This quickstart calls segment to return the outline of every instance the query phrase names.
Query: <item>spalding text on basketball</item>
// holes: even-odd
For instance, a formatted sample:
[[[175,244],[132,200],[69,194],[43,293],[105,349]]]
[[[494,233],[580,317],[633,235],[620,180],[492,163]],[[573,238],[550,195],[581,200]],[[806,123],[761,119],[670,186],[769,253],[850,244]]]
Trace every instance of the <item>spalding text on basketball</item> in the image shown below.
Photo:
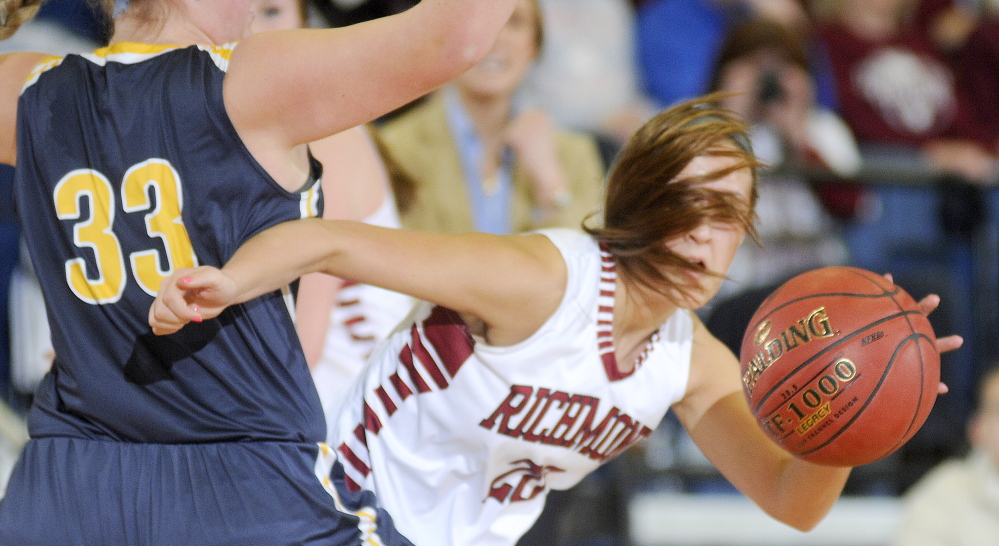
[[[778,335],[768,341],[772,328],[771,321],[764,321],[758,328],[754,339],[756,344],[760,349],[748,364],[743,374],[743,383],[747,394],[751,394],[761,374],[775,362],[788,352],[815,339],[831,337],[836,334],[831,325],[825,307],[813,311],[806,317],[798,320]]]

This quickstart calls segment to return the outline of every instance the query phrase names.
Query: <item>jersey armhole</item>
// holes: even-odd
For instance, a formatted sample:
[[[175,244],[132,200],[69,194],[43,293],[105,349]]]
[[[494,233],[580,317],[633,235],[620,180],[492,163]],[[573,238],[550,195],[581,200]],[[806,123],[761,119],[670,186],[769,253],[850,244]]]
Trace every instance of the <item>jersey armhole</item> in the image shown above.
[[[21,90],[21,95],[30,87],[35,84],[43,73],[60,65],[65,57],[62,56],[46,55],[38,62],[28,75]]]

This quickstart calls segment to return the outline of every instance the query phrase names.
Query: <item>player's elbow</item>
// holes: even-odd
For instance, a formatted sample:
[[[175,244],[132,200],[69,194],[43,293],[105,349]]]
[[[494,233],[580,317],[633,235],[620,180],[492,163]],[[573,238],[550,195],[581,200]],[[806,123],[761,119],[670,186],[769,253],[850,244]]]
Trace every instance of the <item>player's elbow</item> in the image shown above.
[[[492,36],[486,36],[474,26],[466,26],[439,33],[437,37],[431,41],[430,46],[437,60],[434,67],[437,74],[437,78],[445,82],[453,80],[474,66],[485,56],[492,44]]]
[[[825,513],[820,515],[811,517],[800,517],[800,516],[784,521],[786,524],[802,532],[808,532],[814,529],[824,518]]]
[[[426,7],[428,17],[420,24],[430,53],[425,59],[434,59],[430,70],[438,70],[447,82],[462,74],[482,60],[494,44],[500,30],[509,17],[515,2],[509,0],[482,2],[466,1],[448,4],[441,2],[422,2],[416,7]]]
[[[799,506],[790,506],[777,510],[768,510],[769,515],[779,521],[801,532],[808,532],[814,529],[828,514],[832,507],[831,506]]]

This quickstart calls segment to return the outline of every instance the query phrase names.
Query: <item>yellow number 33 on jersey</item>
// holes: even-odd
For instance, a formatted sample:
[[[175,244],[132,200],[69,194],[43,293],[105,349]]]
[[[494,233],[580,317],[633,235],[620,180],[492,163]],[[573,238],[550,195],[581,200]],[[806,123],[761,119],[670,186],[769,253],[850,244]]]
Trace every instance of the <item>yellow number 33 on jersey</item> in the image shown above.
[[[78,247],[91,249],[96,259],[96,277],[88,277],[84,258],[74,258],[66,262],[66,278],[70,288],[81,300],[93,304],[106,304],[118,301],[125,289],[127,272],[122,247],[113,227],[117,206],[113,186],[102,173],[88,169],[79,169],[69,173],[55,186],[54,197],[58,219],[74,221],[74,242]],[[122,210],[126,213],[145,213],[145,227],[150,238],[159,238],[165,250],[166,264],[161,263],[160,253],[154,249],[133,252],[129,257],[131,270],[136,282],[148,294],[155,296],[163,279],[176,268],[197,266],[197,261],[190,239],[181,217],[183,198],[179,175],[169,162],[162,159],[151,159],[132,167],[126,172],[121,190]],[[89,202],[89,218],[83,218],[80,204],[84,198]],[[155,206],[149,195],[149,188],[155,193]]]

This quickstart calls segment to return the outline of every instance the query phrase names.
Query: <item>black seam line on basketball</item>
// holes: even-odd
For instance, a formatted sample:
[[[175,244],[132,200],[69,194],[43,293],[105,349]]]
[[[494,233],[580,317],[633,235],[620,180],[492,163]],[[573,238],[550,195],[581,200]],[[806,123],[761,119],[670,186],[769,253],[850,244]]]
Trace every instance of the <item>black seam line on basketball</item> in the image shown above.
[[[841,268],[844,272],[857,277],[859,277],[879,289],[885,292],[885,288],[880,283],[873,280],[870,277],[867,273],[873,273],[850,267],[843,267]],[[762,302],[761,307],[771,300],[779,292],[779,288],[772,293]],[[844,294],[836,294],[839,295],[850,295],[863,296],[859,294],[848,293]],[[900,288],[895,286],[895,292],[891,292],[893,296]],[[877,298],[882,296],[873,296]],[[768,315],[774,311],[768,312]]]
[[[849,421],[845,425],[841,426],[837,432],[824,443],[808,451],[798,454],[804,456],[811,454],[826,446],[847,430],[852,423],[863,413],[866,408],[873,400],[880,389],[892,368],[902,347],[910,340],[916,340],[917,350],[919,346],[918,340],[921,338],[928,339],[924,334],[915,333],[902,340],[896,348],[890,361],[876,387],[867,398],[863,404]],[[911,429],[915,418],[913,418],[904,434],[902,434],[902,438],[906,437]],[[889,450],[878,458],[880,458],[889,453],[897,447],[898,442]],[[922,390],[920,392],[917,408],[922,404]],[[918,416],[918,410],[913,414]]]
[[[873,280],[866,274],[853,268],[845,267],[843,271],[849,274],[861,278],[883,292],[881,294],[869,295],[852,293],[848,292],[844,293],[841,292],[833,293],[808,295],[786,302],[780,306],[768,312],[764,318],[766,318],[776,311],[792,303],[815,297],[834,296],[843,296],[866,297],[872,298],[890,296],[894,301],[894,297],[901,289],[897,285],[893,285],[894,290],[890,291],[886,290],[880,283]],[[777,292],[776,291],[763,302],[769,301]]]
[[[923,403],[923,392],[921,391],[912,420],[905,434],[900,437],[900,440],[887,453],[893,452],[904,444],[904,439],[908,435],[908,431],[912,429],[913,424],[920,412],[921,407]],[[923,363],[924,354],[924,350],[921,344],[917,341],[916,346],[920,362]],[[920,375],[920,384],[924,384],[925,380],[925,366],[919,366],[918,371]],[[906,320],[909,325],[911,331],[916,335],[917,329],[910,317],[906,316]],[[934,340],[922,334],[918,334],[928,340],[934,349],[936,348],[936,334],[934,330]],[[893,301],[901,308],[901,304],[893,297]],[[927,319],[927,324],[933,332],[932,325]],[[907,313],[911,315],[916,313]]]
[[[831,344],[824,349],[803,362],[797,367],[785,375],[793,375],[805,367],[809,365],[815,360],[832,351],[842,344],[852,339],[857,336],[862,332],[869,330],[870,328],[905,315],[922,312],[910,310],[887,316],[874,322],[865,325],[864,329],[856,331]],[[753,414],[757,413],[765,402],[770,398],[779,387],[775,385],[761,397],[759,401],[753,408]],[[767,371],[765,370],[759,374],[760,376]]]
[[[921,389],[919,397],[915,410],[912,415],[912,419],[906,432],[900,437],[900,441],[895,444],[887,453],[891,453],[905,443],[903,439],[907,437],[915,422],[924,401],[923,392]],[[916,347],[919,356],[920,362],[923,363],[923,348],[917,338]],[[924,366],[919,366],[920,382],[921,386],[925,381],[925,370]],[[935,342],[923,334],[919,334],[914,332],[914,336],[925,338],[930,342],[931,346],[935,347]]]
[[[888,297],[894,300],[894,296],[901,292],[897,286],[894,291],[887,291],[882,288],[883,292],[879,294],[860,294],[848,292],[832,292],[812,294],[789,300],[779,306],[772,309],[765,314],[757,323],[757,325],[763,321],[768,319],[774,313],[792,304],[803,301],[815,298],[830,297],[847,297],[866,298],[870,299]]]

